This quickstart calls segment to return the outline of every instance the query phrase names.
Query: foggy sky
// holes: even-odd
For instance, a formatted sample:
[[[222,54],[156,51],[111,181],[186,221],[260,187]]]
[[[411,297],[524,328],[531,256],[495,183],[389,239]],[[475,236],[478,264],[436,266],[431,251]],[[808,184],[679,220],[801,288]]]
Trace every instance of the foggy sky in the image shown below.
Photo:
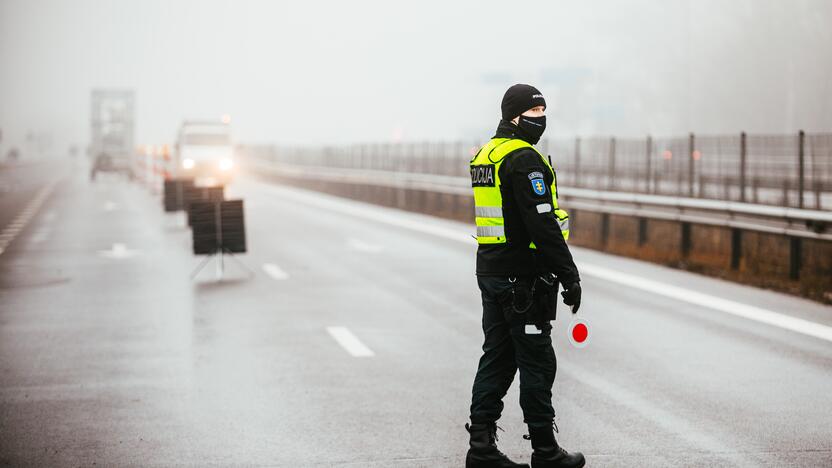
[[[137,98],[137,143],[171,143],[184,118],[216,118],[229,113],[238,141],[313,144],[364,141],[478,139],[489,138],[499,118],[499,101],[507,86],[521,81],[538,86],[548,99],[549,137],[581,135],[665,135],[701,133],[832,131],[832,1],[827,0],[437,1],[186,1],[0,0],[0,153],[23,142],[27,134],[52,141],[50,153],[65,154],[68,143],[86,145],[89,139],[89,97],[92,87],[134,88]]]

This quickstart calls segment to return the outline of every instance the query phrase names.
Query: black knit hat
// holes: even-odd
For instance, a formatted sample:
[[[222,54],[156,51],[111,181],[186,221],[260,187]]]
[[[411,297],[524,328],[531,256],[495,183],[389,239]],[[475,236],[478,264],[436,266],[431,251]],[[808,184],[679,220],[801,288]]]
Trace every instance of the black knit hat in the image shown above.
[[[526,84],[515,84],[509,88],[504,95],[501,105],[502,117],[505,120],[510,120],[520,115],[528,110],[538,106],[546,106],[545,100],[541,92],[534,87]]]

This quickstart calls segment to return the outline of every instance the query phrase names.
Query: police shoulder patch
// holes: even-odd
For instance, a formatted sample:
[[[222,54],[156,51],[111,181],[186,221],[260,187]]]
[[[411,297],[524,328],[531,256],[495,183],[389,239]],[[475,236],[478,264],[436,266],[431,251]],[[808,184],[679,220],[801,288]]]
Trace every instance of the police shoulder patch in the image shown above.
[[[544,177],[543,176],[542,172],[536,171],[535,171],[528,174],[528,178],[531,180],[538,178],[542,179]]]
[[[531,183],[533,190],[536,195],[544,195],[546,192],[546,188],[544,180],[541,178],[535,178],[531,179]]]

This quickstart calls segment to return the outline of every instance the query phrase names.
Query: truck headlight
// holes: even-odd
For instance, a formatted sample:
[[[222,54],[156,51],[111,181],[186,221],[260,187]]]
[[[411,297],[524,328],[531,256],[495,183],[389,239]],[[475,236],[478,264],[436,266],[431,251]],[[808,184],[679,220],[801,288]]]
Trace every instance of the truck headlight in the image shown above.
[[[182,167],[185,169],[191,169],[195,166],[195,162],[193,159],[187,158],[182,161]]]
[[[226,171],[231,169],[233,167],[233,163],[232,159],[228,158],[225,158],[220,160],[219,165],[220,170]]]

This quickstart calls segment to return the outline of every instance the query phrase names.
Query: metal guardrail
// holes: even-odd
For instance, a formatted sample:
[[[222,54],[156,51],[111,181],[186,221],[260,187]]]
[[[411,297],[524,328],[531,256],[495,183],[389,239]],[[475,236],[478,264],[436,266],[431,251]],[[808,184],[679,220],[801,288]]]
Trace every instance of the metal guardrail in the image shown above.
[[[604,138],[544,139],[536,146],[545,154],[550,154],[558,171],[559,181],[565,187],[729,201],[797,208],[828,209],[832,207],[832,133],[811,133],[797,132],[793,134],[767,135],[738,133],[733,135],[693,135],[664,138]],[[316,166],[467,177],[468,160],[483,142],[412,142],[313,147],[243,146],[243,151],[274,162]]]
[[[832,232],[827,232],[827,228],[832,226],[832,212],[827,211],[791,208],[727,201],[585,189],[572,187],[559,187],[559,195],[565,208],[652,219],[671,220],[686,223],[720,226],[738,230],[777,234],[798,238],[832,241]],[[353,184],[362,184],[392,188],[416,190],[455,195],[471,195],[470,179],[466,177],[382,170],[339,168],[280,163],[261,158],[249,158],[247,164],[258,172],[273,173],[284,176]]]
[[[682,197],[663,196],[569,188],[564,188],[563,193],[567,202],[573,207],[614,214],[657,219],[663,219],[700,224],[719,226],[798,237],[826,240],[832,240],[832,233],[826,233],[827,227],[832,226],[832,212],[826,211],[776,207],[772,206],[727,201],[694,199]]]

